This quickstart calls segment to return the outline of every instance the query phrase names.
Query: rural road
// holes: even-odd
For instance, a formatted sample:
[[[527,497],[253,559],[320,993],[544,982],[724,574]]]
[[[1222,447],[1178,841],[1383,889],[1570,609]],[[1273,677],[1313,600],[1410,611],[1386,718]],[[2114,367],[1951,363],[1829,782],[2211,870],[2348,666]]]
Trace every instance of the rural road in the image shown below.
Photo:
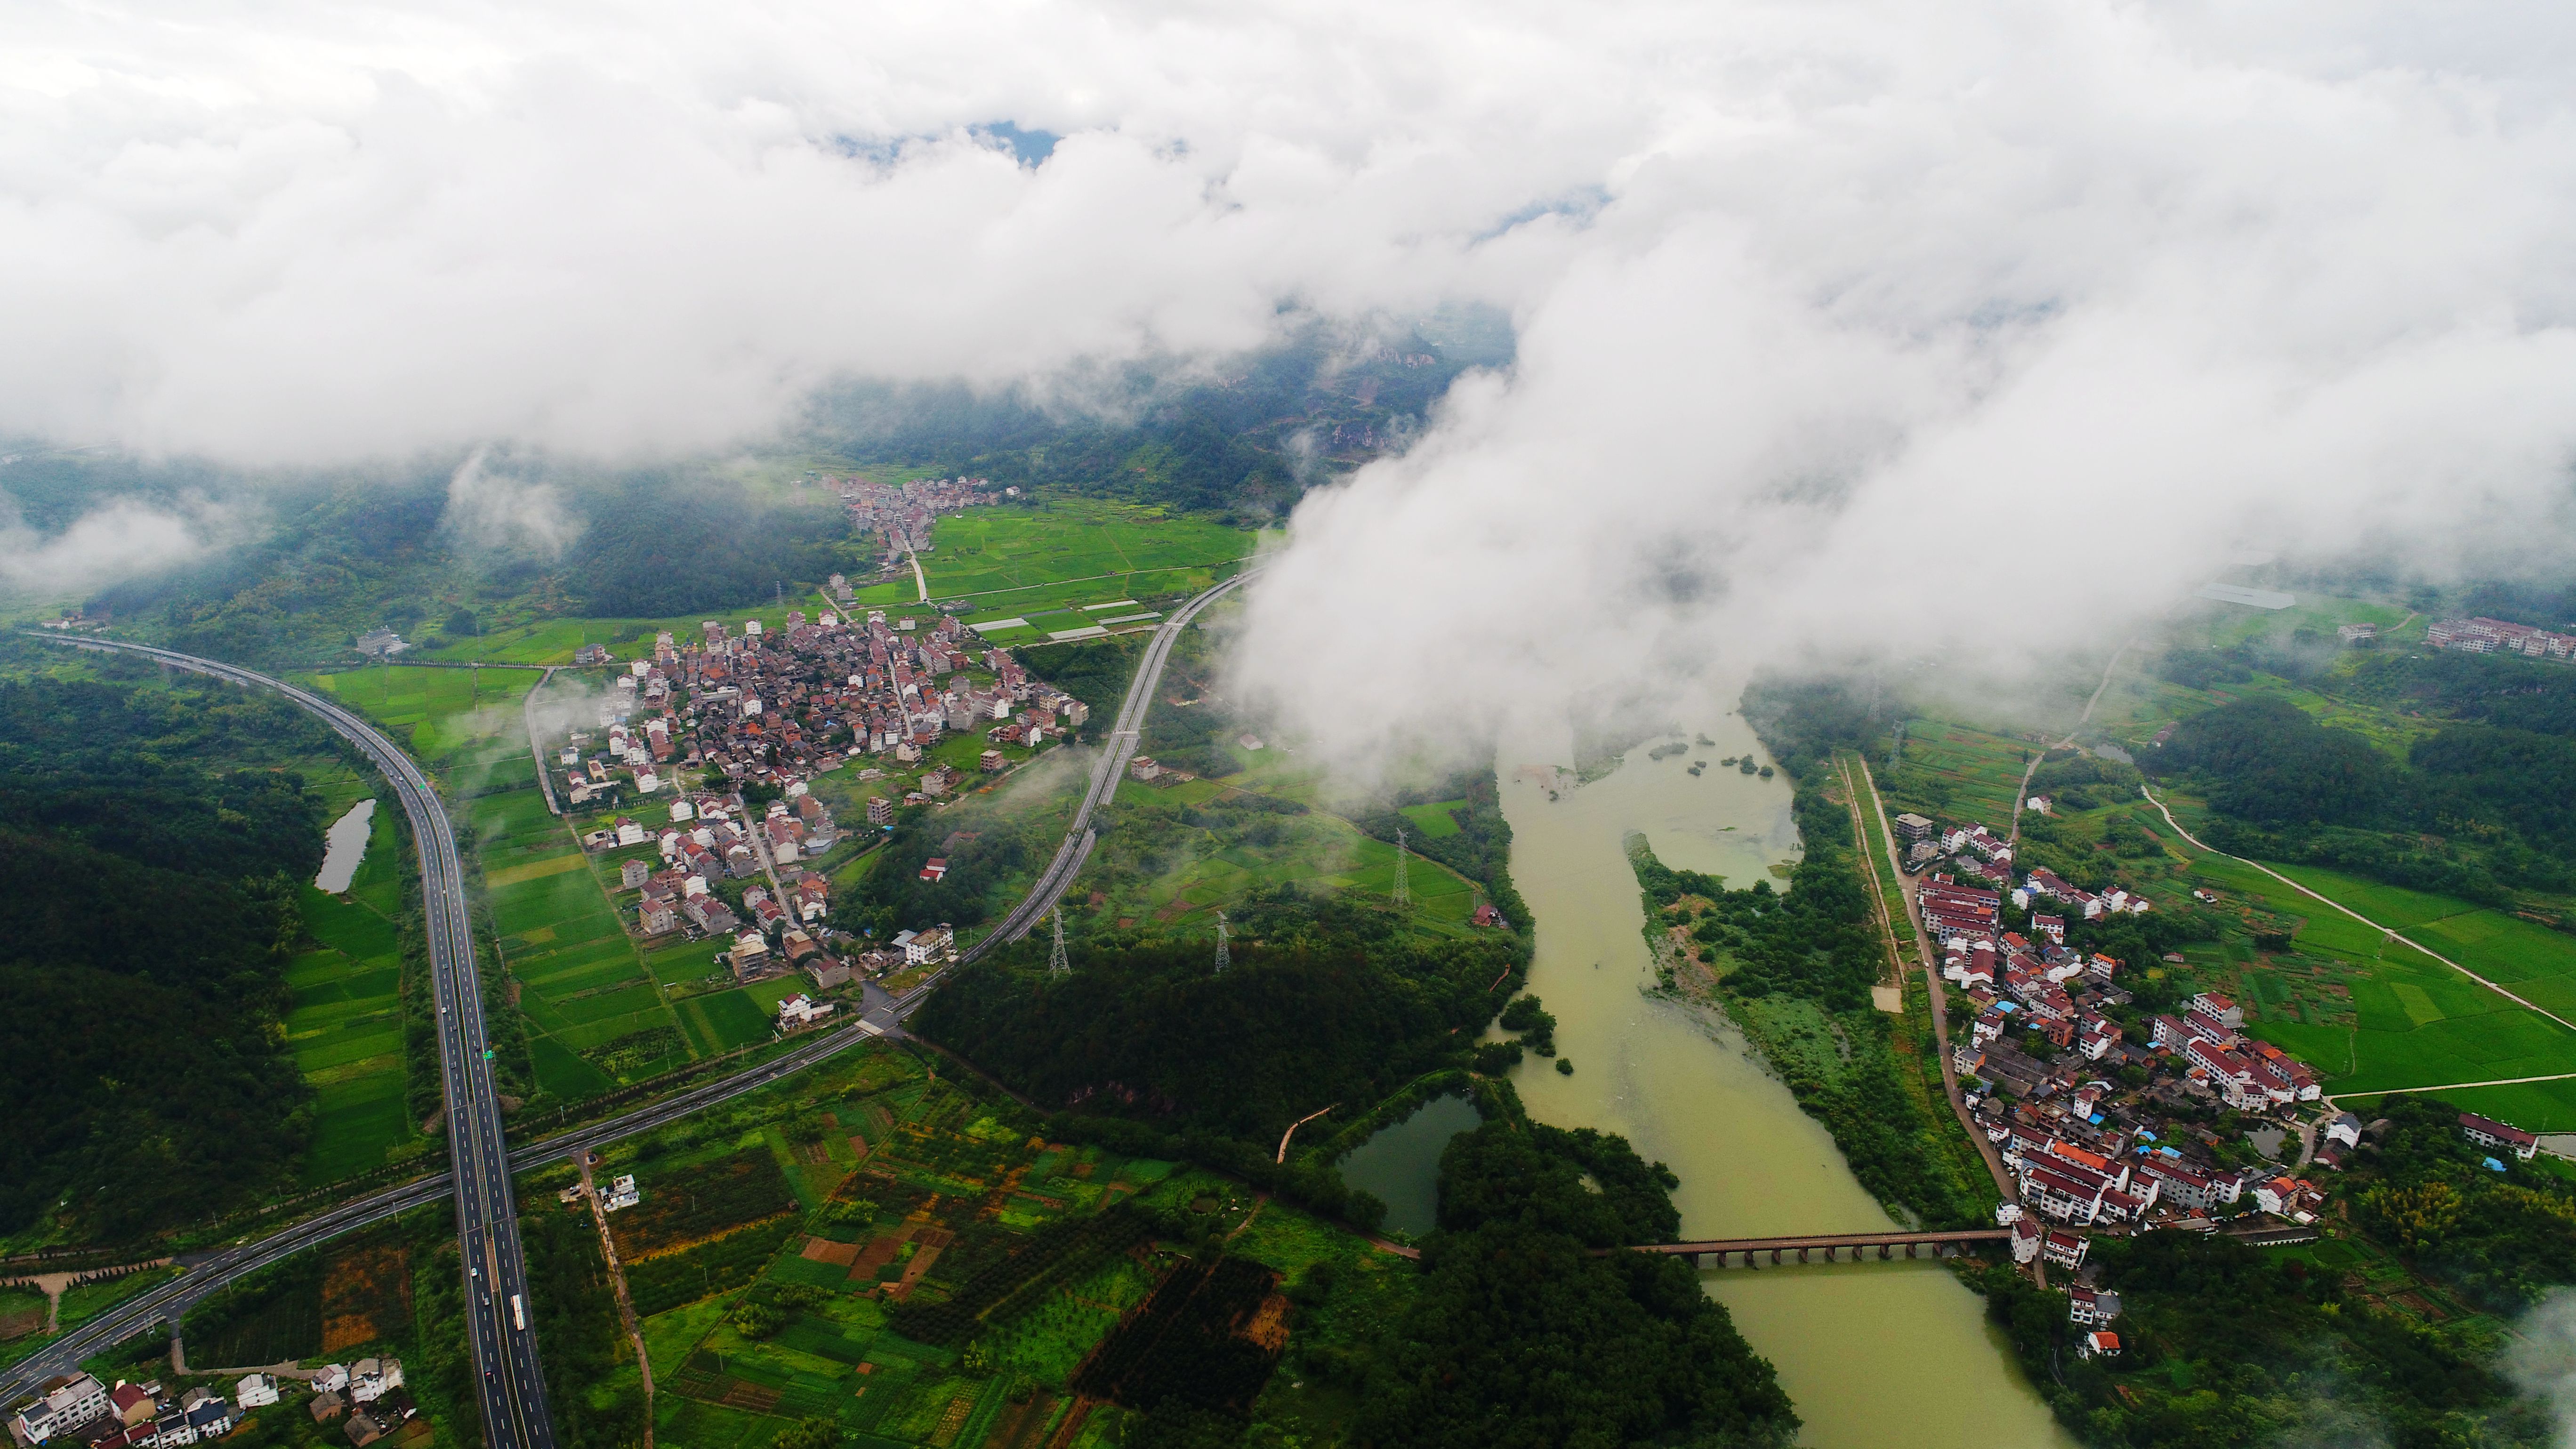
[[[2491,991],[2574,1032],[2576,1023],[2542,1008],[2410,938],[2365,916],[2259,863],[2212,848],[2181,827],[2166,804],[2155,797],[2149,787],[2141,783],[2141,794],[2157,807],[2172,830],[2199,849],[2242,863],[2321,903],[2441,963]]]
[[[216,1252],[189,1265],[179,1276],[114,1307],[0,1373],[0,1401],[21,1397],[44,1379],[76,1369],[80,1361],[166,1320],[175,1326],[198,1301],[295,1253],[413,1210],[457,1189],[454,1174],[443,1172],[360,1196],[263,1238]],[[883,998],[849,1026],[826,1032],[759,1066],[601,1122],[521,1146],[507,1156],[508,1171],[516,1173],[668,1124],[773,1084],[871,1038],[899,1034],[900,1023],[920,1007],[940,977],[934,977],[899,998]],[[1159,628],[1131,686],[1065,843],[1032,890],[999,928],[965,952],[968,962],[1021,933],[1055,904],[1076,875],[1095,838],[1087,824],[1135,752],[1138,733],[1180,630],[1206,605],[1240,585],[1249,570],[1199,595]],[[140,646],[90,639],[56,641],[151,655],[173,665],[286,692],[362,745],[371,739],[401,767],[388,775],[418,777],[416,767],[372,730],[340,707],[245,670]],[[453,857],[453,834],[442,829],[448,859]],[[532,1332],[527,1336],[529,1363],[535,1362]]]
[[[1886,857],[1905,905],[1927,989],[1928,1011],[1944,1092],[1951,1109],[1988,1168],[2003,1202],[2019,1204],[2018,1190],[1999,1153],[1966,1106],[1950,1045],[1945,990],[1930,949],[1930,933],[1922,927],[1916,892],[1917,880],[1905,874],[1895,852],[1895,836],[1865,757],[1858,760],[1862,783],[1869,792],[1868,808],[1876,812],[1886,844]],[[1865,852],[1866,839],[1856,843]]]
[[[481,1372],[480,1405],[486,1441],[494,1449],[551,1449],[554,1439],[533,1330],[525,1310],[526,1274],[473,943],[464,874],[452,826],[433,784],[412,758],[352,711],[324,697],[247,669],[151,646],[90,639],[70,642],[78,647],[131,653],[232,683],[274,691],[315,715],[367,755],[394,785],[414,833],[419,860],[438,1029],[460,1253],[466,1270],[466,1317],[472,1362]]]
[[[2089,721],[2112,680],[2119,660],[2131,646],[2131,642],[2123,642],[2115,651],[2106,666],[2101,680],[2075,725],[2065,737],[2046,747],[2031,759],[2026,767],[2015,796],[2008,845],[2017,851],[2020,817],[2027,799],[2031,780],[2049,752],[2072,744],[2076,736]]]

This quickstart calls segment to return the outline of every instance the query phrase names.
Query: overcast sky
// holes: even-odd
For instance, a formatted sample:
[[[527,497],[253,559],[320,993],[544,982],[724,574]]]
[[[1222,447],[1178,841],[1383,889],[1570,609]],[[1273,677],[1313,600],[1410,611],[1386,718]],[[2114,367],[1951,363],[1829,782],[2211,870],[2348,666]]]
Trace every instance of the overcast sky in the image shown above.
[[[326,464],[495,445],[633,458],[762,438],[818,386],[853,377],[1035,382],[1100,359],[1218,355],[1262,342],[1284,307],[1353,319],[1467,299],[1506,308],[1522,332],[1514,371],[1465,380],[1418,446],[1307,502],[1252,611],[1245,682],[1351,750],[1488,726],[1518,704],[1855,649],[1978,646],[1996,664],[2120,636],[2241,544],[2321,552],[2389,542],[2431,567],[2559,543],[2576,409],[2576,18],[2565,5],[1531,4],[242,6],[15,5],[0,54],[0,431],[261,464]],[[984,134],[1002,122],[1064,138],[1035,166]]]

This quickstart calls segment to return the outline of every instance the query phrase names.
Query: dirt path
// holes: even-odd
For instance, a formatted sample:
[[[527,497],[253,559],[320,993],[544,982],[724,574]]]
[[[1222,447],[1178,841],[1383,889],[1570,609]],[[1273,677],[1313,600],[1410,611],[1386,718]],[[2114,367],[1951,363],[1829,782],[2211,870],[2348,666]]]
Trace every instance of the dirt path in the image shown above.
[[[1870,838],[1859,807],[1860,789],[1850,770],[1848,758],[1836,760],[1855,832],[1856,852],[1868,877],[1869,891],[1887,953],[1888,970],[1882,982],[1872,988],[1875,1007],[1891,1014],[1902,1014],[1903,961],[1894,926],[1886,908],[1885,889],[1867,842]],[[1889,854],[1893,865],[1892,835]]]
[[[644,1423],[644,1449],[654,1449],[654,1402],[655,1390],[649,1356],[631,1300],[604,1209],[596,1191],[587,1150],[575,1154],[583,1196],[595,1220],[620,1316],[636,1352],[642,1385],[647,1401],[647,1411]]]
[[[2257,862],[2214,849],[2181,827],[2169,808],[2142,783],[2141,794],[2157,807],[2170,827],[2185,840],[2201,850],[2244,864],[2319,902],[2439,962],[2489,990],[2574,1032],[2576,1024],[2515,994],[2412,939]]]
[[[1929,1013],[1944,1091],[1955,1116],[1985,1162],[2003,1201],[2018,1204],[2018,1188],[1996,1150],[1966,1108],[1949,1042],[1945,991],[1929,946],[1929,934],[1922,929],[1914,881],[1898,867],[1894,851],[1895,835],[1886,825],[1886,812],[1865,757],[1860,762],[1861,779],[1868,789],[1871,810],[1877,811],[1885,836],[1888,864],[1894,870],[1906,907],[1928,993]]]
[[[2009,843],[2017,850],[2020,814],[2028,797],[2030,781],[2048,752],[2072,745],[2076,736],[2090,720],[2114,675],[2118,662],[2135,641],[2124,641],[2115,651],[2106,666],[2101,680],[2076,723],[2062,739],[2043,748],[2027,765],[2014,799]]]
[[[59,1331],[59,1312],[62,1295],[69,1287],[95,1281],[102,1281],[169,1264],[173,1260],[166,1257],[105,1269],[90,1269],[85,1271],[0,1277],[0,1286],[33,1286],[45,1294],[48,1300],[47,1321],[43,1332],[49,1336]]]

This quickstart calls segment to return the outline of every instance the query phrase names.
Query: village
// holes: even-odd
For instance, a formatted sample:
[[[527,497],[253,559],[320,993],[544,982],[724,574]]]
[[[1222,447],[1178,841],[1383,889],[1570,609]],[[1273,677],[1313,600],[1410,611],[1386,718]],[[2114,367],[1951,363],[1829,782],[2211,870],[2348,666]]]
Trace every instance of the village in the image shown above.
[[[10,1435],[20,1449],[49,1442],[84,1449],[171,1449],[221,1439],[257,1409],[279,1405],[284,1394],[300,1384],[309,1394],[302,1407],[318,1423],[338,1423],[354,1449],[362,1449],[390,1437],[404,1442],[427,1429],[406,1387],[400,1359],[371,1357],[311,1370],[247,1373],[237,1381],[230,1399],[202,1386],[169,1393],[159,1382],[103,1384],[87,1372],[55,1378],[40,1386],[38,1398],[20,1407],[7,1422]]]
[[[893,574],[909,554],[933,552],[932,523],[941,512],[953,514],[967,507],[994,505],[1004,496],[1017,497],[1019,489],[991,490],[987,480],[979,478],[913,480],[900,485],[879,484],[856,476],[835,476],[824,481],[837,490],[850,516],[854,534],[879,537],[885,547],[880,571]],[[846,583],[836,586],[836,596],[846,602],[849,596]]]
[[[1087,704],[1037,679],[950,614],[926,619],[791,610],[783,632],[707,620],[695,640],[659,632],[649,657],[623,662],[597,710],[597,729],[574,732],[554,755],[570,805],[587,812],[620,812],[582,835],[594,853],[653,844],[662,866],[632,857],[620,863],[613,889],[637,892],[630,911],[637,936],[720,942],[716,960],[741,984],[803,972],[817,996],[788,998],[779,1008],[782,1031],[810,1026],[835,1010],[820,994],[895,971],[950,959],[956,943],[946,926],[905,933],[861,948],[826,931],[831,883],[815,864],[851,836],[811,787],[818,776],[853,768],[864,792],[865,834],[890,831],[898,811],[952,800],[974,778],[994,778],[1088,722]],[[974,773],[928,755],[959,735],[980,735]],[[585,662],[618,663],[594,646]]]
[[[2044,867],[2016,873],[2011,843],[1980,825],[1944,830],[1910,812],[1891,821],[1909,874],[1930,871],[1914,889],[1925,928],[1942,955],[1941,976],[1954,987],[1952,1059],[1967,1106],[2013,1177],[2021,1202],[1997,1208],[2019,1265],[2041,1262],[2076,1275],[2069,1308],[2085,1356],[2118,1354],[2118,1297],[2082,1282],[2091,1233],[2258,1231],[2266,1242],[2314,1237],[2335,1173],[2380,1125],[2325,1103],[2314,1068],[2244,1031],[2243,1008],[2223,994],[2199,991],[2172,1011],[2146,1015],[2120,982],[2126,962],[2067,946],[2068,924],[2151,911],[2151,902],[2116,886],[2098,893],[2077,888]],[[2462,1112],[2461,1133],[2480,1147],[2528,1161],[2538,1146],[2535,1134]],[[2028,932],[2004,928],[2007,902]]]

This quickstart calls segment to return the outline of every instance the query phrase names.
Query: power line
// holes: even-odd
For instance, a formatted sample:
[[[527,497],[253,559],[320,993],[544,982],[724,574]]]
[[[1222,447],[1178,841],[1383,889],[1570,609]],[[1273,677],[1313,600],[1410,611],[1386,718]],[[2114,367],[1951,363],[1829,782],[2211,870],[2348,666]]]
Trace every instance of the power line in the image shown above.
[[[1407,875],[1405,833],[1399,826],[1397,833],[1395,866],[1392,890],[1392,903],[1400,909],[1412,905]]]

